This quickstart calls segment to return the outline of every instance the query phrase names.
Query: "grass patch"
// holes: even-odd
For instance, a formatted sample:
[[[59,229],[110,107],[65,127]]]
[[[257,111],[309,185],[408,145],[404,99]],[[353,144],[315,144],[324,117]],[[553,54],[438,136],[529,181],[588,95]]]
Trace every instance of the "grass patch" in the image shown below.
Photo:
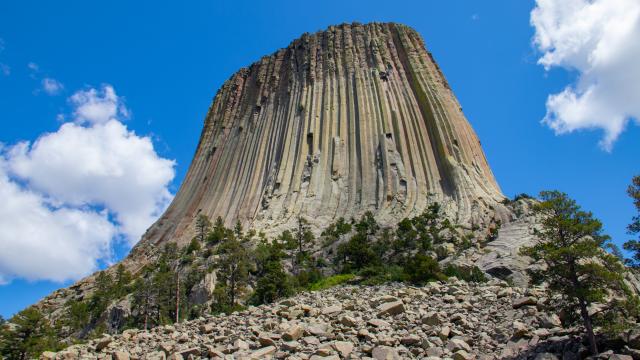
[[[322,290],[337,286],[343,284],[352,280],[355,278],[355,274],[340,274],[324,278],[314,283],[309,286],[309,290],[314,291]]]

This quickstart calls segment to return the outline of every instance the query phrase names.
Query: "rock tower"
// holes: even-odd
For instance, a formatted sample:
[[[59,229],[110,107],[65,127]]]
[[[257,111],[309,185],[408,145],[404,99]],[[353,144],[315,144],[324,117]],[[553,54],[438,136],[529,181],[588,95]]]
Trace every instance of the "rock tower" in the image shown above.
[[[312,34],[305,34],[287,47],[261,59],[231,76],[218,91],[208,111],[196,153],[181,188],[167,211],[148,231],[140,245],[157,244],[171,240],[184,244],[192,237],[196,216],[202,213],[214,219],[220,215],[228,226],[239,220],[245,226],[271,233],[293,227],[297,217],[302,216],[319,228],[341,217],[348,219],[372,210],[379,222],[393,224],[405,217],[420,214],[433,200],[444,204],[447,212],[460,224],[479,224],[499,210],[499,201],[503,198],[482,150],[480,143],[442,73],[417,32],[407,26],[391,23],[343,24]]]

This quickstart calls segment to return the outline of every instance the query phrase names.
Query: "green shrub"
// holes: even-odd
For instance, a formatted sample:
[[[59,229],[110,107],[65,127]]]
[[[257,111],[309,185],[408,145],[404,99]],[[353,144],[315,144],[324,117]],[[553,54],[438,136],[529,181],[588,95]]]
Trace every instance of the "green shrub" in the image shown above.
[[[477,266],[469,267],[464,267],[456,266],[452,264],[448,264],[444,269],[444,273],[446,276],[453,277],[464,280],[468,282],[484,282],[489,281],[485,275]]]
[[[355,274],[340,274],[324,278],[314,283],[309,286],[309,290],[314,291],[322,290],[340,285],[349,282],[355,278]]]
[[[437,261],[431,257],[423,254],[419,253],[408,259],[404,267],[404,272],[408,281],[414,284],[424,284],[430,281],[442,280],[446,280],[446,276],[442,273],[439,265]]]

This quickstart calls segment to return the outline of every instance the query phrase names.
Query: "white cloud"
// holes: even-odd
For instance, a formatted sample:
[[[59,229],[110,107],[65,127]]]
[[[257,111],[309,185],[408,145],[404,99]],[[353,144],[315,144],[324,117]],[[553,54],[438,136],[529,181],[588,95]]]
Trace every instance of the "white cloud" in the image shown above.
[[[39,66],[38,64],[33,62],[29,62],[27,65],[28,68],[33,71],[39,71]]]
[[[87,123],[94,124],[105,123],[119,116],[128,117],[129,113],[127,108],[124,105],[122,99],[117,96],[112,86],[105,85],[99,90],[93,88],[83,91],[78,91],[69,99],[75,108],[74,115],[77,121],[81,123]]]
[[[25,142],[0,149],[0,195],[5,205],[0,210],[0,283],[16,277],[57,280],[76,279],[95,270],[100,261],[110,261],[112,243],[122,236],[133,245],[172,200],[168,187],[174,176],[174,162],[158,156],[149,137],[142,137],[129,130],[118,118],[123,115],[121,100],[111,86],[104,86],[100,91],[93,89],[77,92],[70,99],[76,121],[63,123],[56,132],[44,134],[33,143]]]
[[[538,62],[547,69],[559,67],[577,71],[578,77],[575,84],[568,85],[562,92],[548,96],[547,113],[543,121],[559,135],[585,129],[604,129],[604,138],[599,142],[603,149],[610,151],[614,143],[631,119],[640,120],[640,34],[640,2],[636,0],[537,0],[537,5],[531,13],[531,24],[535,27],[534,45],[543,53]]]
[[[46,93],[50,95],[56,95],[60,93],[64,87],[62,83],[52,78],[46,77],[41,82],[42,84],[42,88],[45,92]]]
[[[0,197],[4,200],[0,210],[0,284],[6,283],[16,276],[30,280],[46,279],[56,281],[76,279],[88,274],[96,269],[98,260],[108,257],[110,245],[116,229],[108,220],[105,214],[80,209],[54,208],[46,202],[42,195],[21,187],[0,170]]]

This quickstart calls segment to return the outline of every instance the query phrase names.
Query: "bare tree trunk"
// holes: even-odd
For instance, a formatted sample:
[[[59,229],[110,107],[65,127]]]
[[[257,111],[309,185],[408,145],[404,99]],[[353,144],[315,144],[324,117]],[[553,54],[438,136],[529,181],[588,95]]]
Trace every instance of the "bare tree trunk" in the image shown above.
[[[586,303],[584,300],[580,299],[579,301],[581,314],[587,335],[592,355],[597,355],[598,351],[596,339],[594,334],[593,327],[590,315],[589,315]]]
[[[176,275],[177,279],[176,284],[176,309],[175,314],[176,312],[176,317],[175,322],[178,323],[179,321],[179,316],[180,296],[180,277],[178,272],[176,270]]]

